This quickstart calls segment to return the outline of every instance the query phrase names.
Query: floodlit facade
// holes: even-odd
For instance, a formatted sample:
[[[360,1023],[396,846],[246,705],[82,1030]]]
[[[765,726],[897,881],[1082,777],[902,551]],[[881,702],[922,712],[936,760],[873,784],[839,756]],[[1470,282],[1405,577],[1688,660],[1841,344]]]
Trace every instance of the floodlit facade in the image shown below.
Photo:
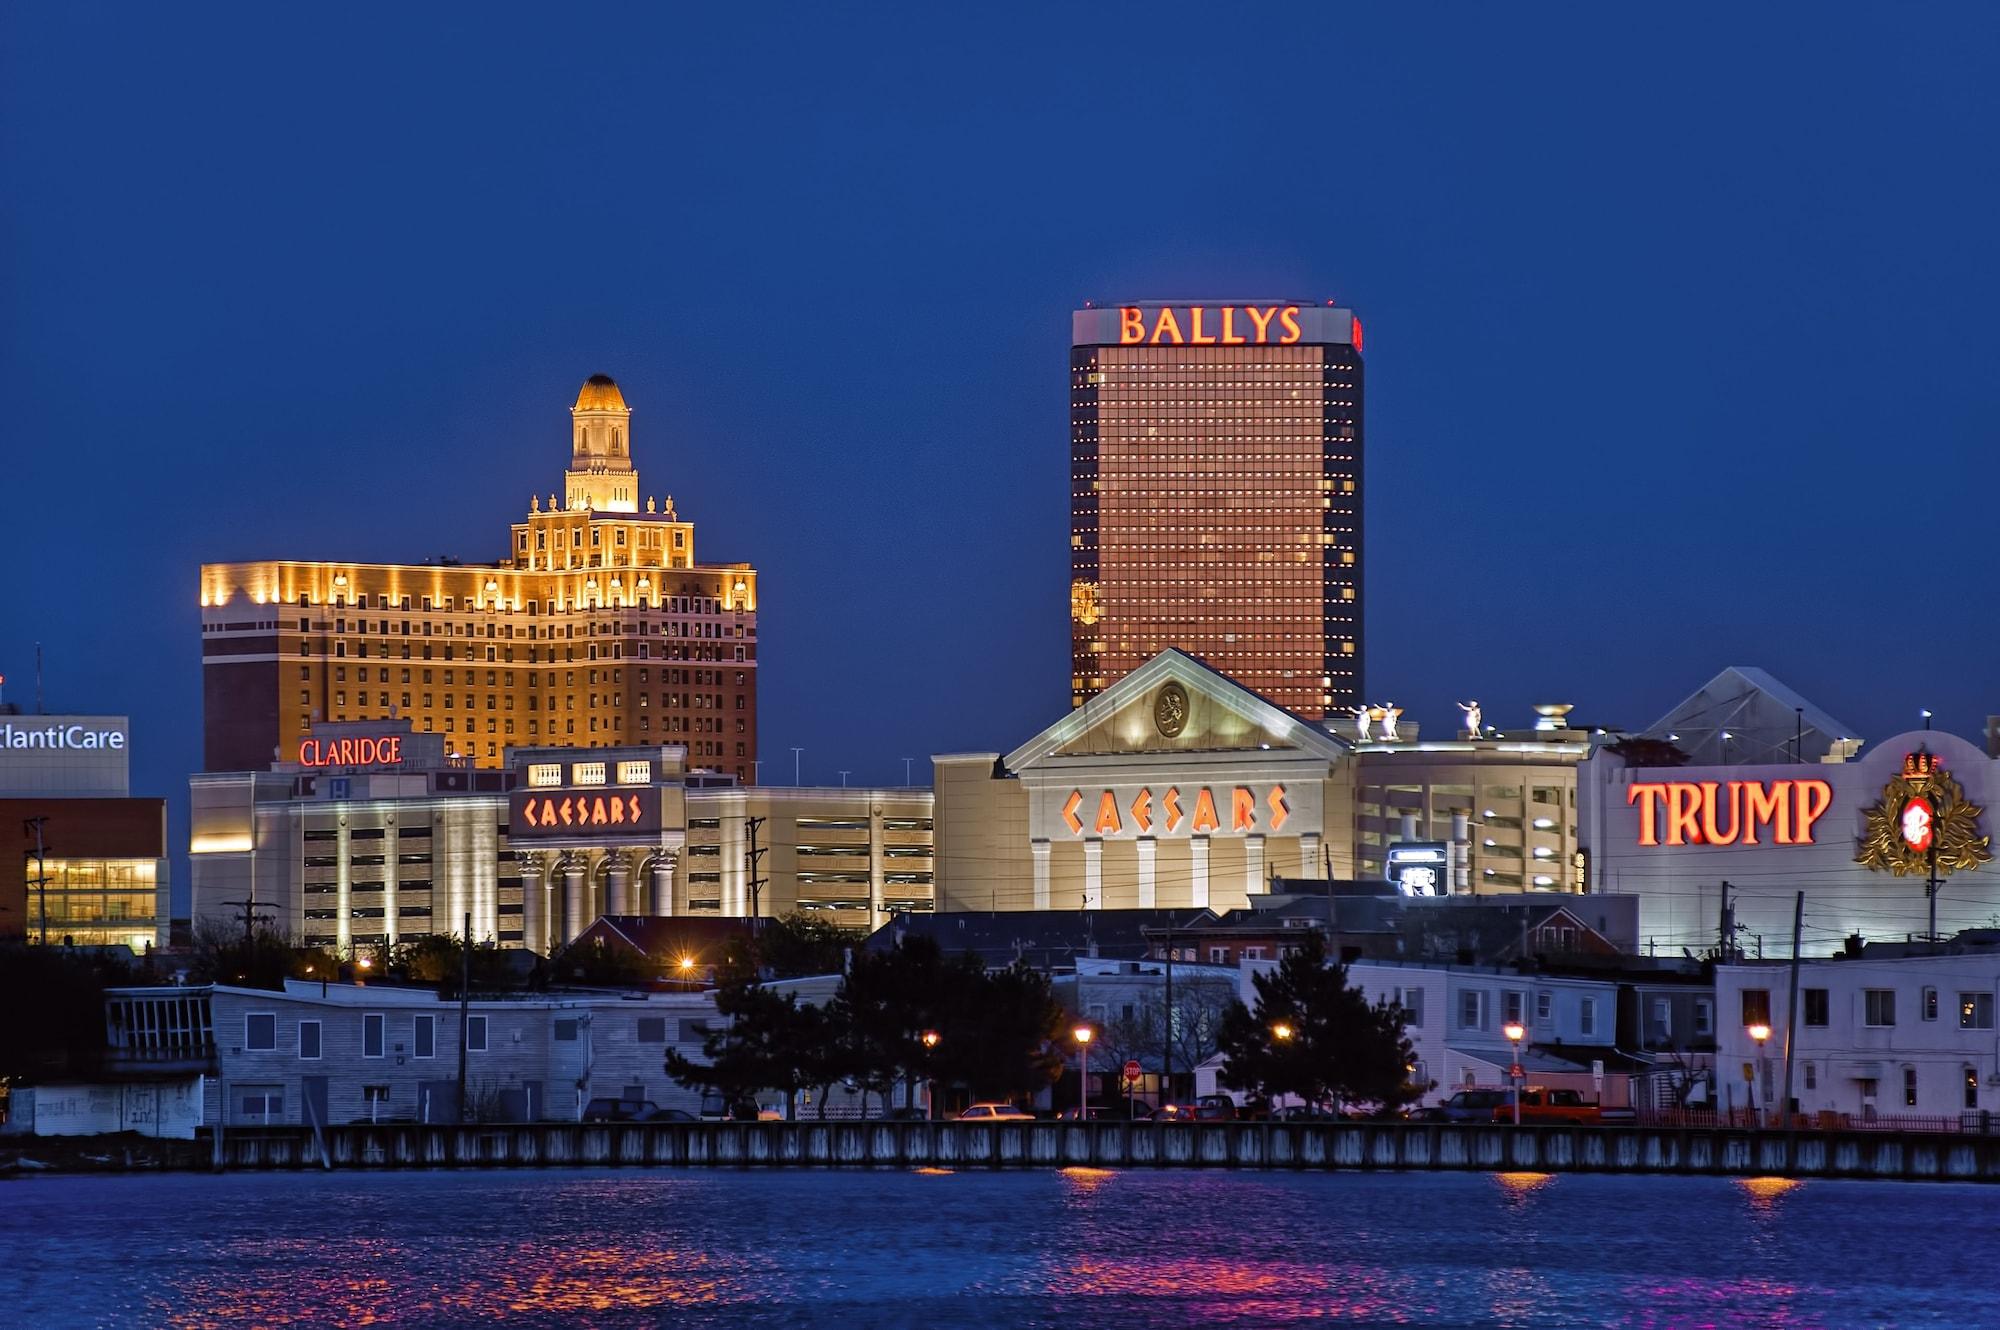
[[[758,575],[748,564],[698,564],[693,523],[679,514],[672,497],[644,499],[631,455],[631,412],[615,382],[600,374],[585,383],[572,409],[572,451],[562,494],[536,498],[510,531],[506,556],[493,563],[382,564],[275,560],[204,565],[201,575],[206,771],[262,770],[276,758],[291,758],[313,723],[409,718],[476,766],[498,767],[507,746],[673,743],[686,748],[690,765],[755,783]]]
[[[446,736],[418,732],[405,720],[316,726],[299,743],[303,757],[259,772],[199,773],[190,778],[193,916],[214,921],[240,919],[238,902],[252,900],[280,931],[342,954],[428,935],[462,933],[547,953],[578,937],[600,915],[731,917],[810,912],[847,927],[875,927],[893,911],[928,911],[932,905],[932,796],[924,789],[743,787],[726,777],[690,770],[681,745],[509,749],[503,770],[484,770],[448,753]]]
[[[1078,706],[1167,647],[1185,650],[1296,715],[1314,719],[1362,701],[1362,338],[1360,322],[1349,309],[1283,302],[1180,304],[1142,303],[1074,312],[1071,369],[1071,546],[1072,704]]]

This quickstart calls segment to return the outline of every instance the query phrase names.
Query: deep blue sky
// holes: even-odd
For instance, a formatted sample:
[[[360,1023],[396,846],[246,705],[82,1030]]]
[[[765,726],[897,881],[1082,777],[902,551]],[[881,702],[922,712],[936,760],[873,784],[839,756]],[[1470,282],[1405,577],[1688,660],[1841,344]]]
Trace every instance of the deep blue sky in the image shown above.
[[[805,745],[807,779],[900,780],[903,755],[1015,745],[1067,706],[1066,316],[1084,298],[1292,293],[1351,302],[1367,323],[1367,688],[1438,727],[1472,694],[1505,726],[1537,700],[1573,700],[1591,720],[1642,725],[1727,663],[1762,664],[1871,738],[1905,729],[1923,704],[1969,735],[2000,702],[1989,491],[1999,410],[1995,52],[2000,8],[1684,7],[1642,15],[1465,6],[1383,24],[1344,9],[913,7],[896,14],[730,6],[320,8],[40,4],[0,19],[0,372],[8,530],[0,651],[9,700],[27,700],[34,641],[47,645],[49,707],[133,715],[136,790],[176,796],[200,755],[196,566],[205,559],[499,557],[508,521],[559,483],[574,390],[593,371],[622,382],[647,488],[674,494],[706,557],[760,566],[766,773],[790,779],[791,744]]]

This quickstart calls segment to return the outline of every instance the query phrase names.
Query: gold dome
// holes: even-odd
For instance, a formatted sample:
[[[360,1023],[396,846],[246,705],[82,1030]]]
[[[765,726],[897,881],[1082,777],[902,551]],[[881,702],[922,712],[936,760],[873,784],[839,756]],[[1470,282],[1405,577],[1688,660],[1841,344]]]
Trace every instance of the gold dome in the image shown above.
[[[606,375],[598,374],[590,377],[581,388],[573,410],[579,411],[602,410],[628,410],[620,391],[614,380]]]

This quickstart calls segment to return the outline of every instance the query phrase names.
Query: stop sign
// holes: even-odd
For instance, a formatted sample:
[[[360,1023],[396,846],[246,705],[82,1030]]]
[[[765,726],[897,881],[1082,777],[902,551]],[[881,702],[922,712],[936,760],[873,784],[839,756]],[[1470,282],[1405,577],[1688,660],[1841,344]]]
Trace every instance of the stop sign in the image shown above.
[[[1128,1081],[1137,1081],[1143,1072],[1139,1062],[1135,1060],[1128,1060],[1123,1067],[1123,1078]]]

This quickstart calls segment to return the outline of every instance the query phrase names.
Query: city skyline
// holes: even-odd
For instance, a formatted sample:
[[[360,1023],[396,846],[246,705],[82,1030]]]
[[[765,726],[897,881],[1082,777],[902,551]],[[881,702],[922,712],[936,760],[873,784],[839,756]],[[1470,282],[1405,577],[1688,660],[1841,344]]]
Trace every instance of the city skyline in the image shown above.
[[[1992,201],[1974,128],[1993,97],[1967,53],[1991,45],[1972,31],[1903,32],[1888,72],[1869,33],[1752,18],[1730,53],[1661,33],[1614,73],[1555,20],[1511,73],[1492,70],[1480,28],[1416,36],[1348,22],[1314,31],[1341,71],[1346,119],[1332,138],[1318,94],[1279,82],[1272,117],[1227,104],[1168,103],[1157,131],[1083,167],[1056,144],[1094,104],[1075,58],[1006,42],[967,65],[846,84],[839,113],[817,119],[825,42],[850,55],[870,34],[797,31],[762,51],[759,77],[732,51],[641,93],[655,62],[708,34],[638,19],[606,78],[572,67],[548,33],[451,31],[425,18],[398,51],[337,32],[279,76],[227,24],[48,13],[21,17],[22,49],[92,48],[94,96],[22,64],[8,84],[12,233],[6,391],[23,505],[0,652],[9,701],[33,706],[34,643],[46,647],[48,709],[133,716],[133,790],[167,796],[184,845],[185,774],[200,764],[197,568],[206,559],[496,557],[492,517],[548,483],[548,434],[583,375],[609,373],[641,404],[649,482],[701,516],[712,556],[759,566],[772,666],[759,698],[765,776],[787,780],[799,745],[807,781],[900,782],[904,757],[1017,743],[1067,701],[1065,315],[1085,302],[1145,292],[1315,291],[1367,312],[1371,348],[1368,693],[1437,728],[1475,695],[1494,724],[1521,724],[1532,702],[1574,701],[1581,722],[1644,725],[1726,664],[1757,664],[1878,738],[1930,707],[1943,730],[1980,732],[1994,632],[1979,620],[1919,642],[1872,626],[1908,602],[1909,528],[1920,522],[1927,567],[1978,569],[1979,488],[1930,478],[1977,474],[1991,403],[1981,314],[1995,294],[1976,221]],[[392,131],[437,96],[490,109],[449,155]],[[602,210],[553,188],[583,157],[623,162],[628,193]],[[590,96],[521,113],[509,99],[514,74],[586,82]],[[1183,33],[1130,33],[1139,67],[1170,69],[1196,59]],[[1890,81],[1899,96],[1829,102],[1812,95],[1830,68]],[[1917,446],[1923,506],[1866,511]],[[1204,58],[1254,66],[1279,54],[1278,40],[1222,36]],[[238,92],[182,95],[215,60],[248,72]],[[440,73],[417,57],[442,40],[470,41],[464,65]],[[724,135],[656,137],[660,125],[735,118]],[[1070,197],[1148,200],[1092,222]],[[358,68],[389,90],[382,99],[340,98]],[[753,139],[779,155],[753,176],[734,165]],[[1879,178],[1853,190],[1852,162],[1868,159]],[[281,112],[243,118],[243,95]],[[152,222],[131,242],[134,203]]]

